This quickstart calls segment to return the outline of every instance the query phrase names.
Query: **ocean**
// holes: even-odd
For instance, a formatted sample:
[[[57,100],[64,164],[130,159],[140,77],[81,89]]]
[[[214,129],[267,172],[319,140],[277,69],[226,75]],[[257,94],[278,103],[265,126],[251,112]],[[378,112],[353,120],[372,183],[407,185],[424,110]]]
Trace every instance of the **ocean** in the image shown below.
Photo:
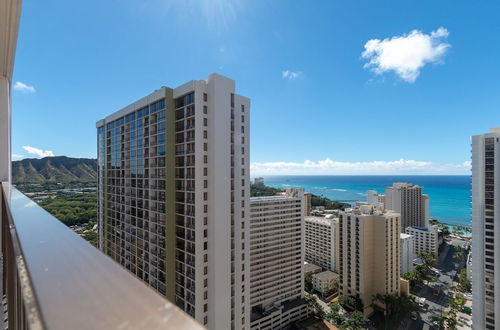
[[[387,176],[270,176],[264,177],[266,185],[277,188],[302,187],[308,192],[335,200],[353,203],[358,200],[366,201],[366,190],[375,190],[383,194],[386,186],[391,186],[393,182],[410,182],[423,187],[424,193],[429,195],[430,201],[430,216],[436,218],[438,221],[452,225],[471,226],[471,216],[470,207],[471,203],[470,176],[427,176],[423,175],[407,176]]]

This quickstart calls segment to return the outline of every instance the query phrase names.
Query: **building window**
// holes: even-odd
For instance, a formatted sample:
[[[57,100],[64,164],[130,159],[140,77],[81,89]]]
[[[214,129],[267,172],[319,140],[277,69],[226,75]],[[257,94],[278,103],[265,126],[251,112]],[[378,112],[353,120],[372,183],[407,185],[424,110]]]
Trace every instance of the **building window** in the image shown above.
[[[207,107],[205,104],[203,107],[203,113],[206,114],[208,113]]]
[[[204,102],[207,102],[208,97],[207,94],[208,93],[203,93],[203,98]]]

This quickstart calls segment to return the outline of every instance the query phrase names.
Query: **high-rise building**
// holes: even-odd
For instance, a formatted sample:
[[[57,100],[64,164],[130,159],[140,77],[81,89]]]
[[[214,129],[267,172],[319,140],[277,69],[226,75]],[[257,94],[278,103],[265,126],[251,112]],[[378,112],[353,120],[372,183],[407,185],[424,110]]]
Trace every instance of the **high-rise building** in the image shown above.
[[[394,183],[392,187],[386,187],[385,202],[384,206],[388,210],[392,210],[400,214],[401,218],[401,232],[404,233],[407,227],[411,226],[420,227],[426,227],[427,223],[426,215],[428,217],[428,196],[422,193],[423,189],[420,186],[405,182],[397,182],[399,183]]]
[[[499,253],[500,245],[500,239],[498,223],[500,222],[499,202],[500,190],[500,145],[500,128],[492,128],[487,134],[472,136],[472,270],[472,284],[473,300],[472,309],[473,329],[498,329],[500,325],[500,318],[495,317],[500,315],[500,303],[498,299],[500,295],[500,272],[495,270],[500,263]]]
[[[249,122],[250,100],[235,93],[235,81],[212,73],[206,80],[193,80],[175,88],[162,87],[141,99],[97,122],[98,144],[98,191],[99,243],[102,250],[147,284],[172,301],[210,329],[248,329],[250,324],[249,295],[249,277],[245,275],[245,269],[249,269],[249,238],[244,228],[249,216]]]
[[[379,194],[377,191],[373,190],[369,190],[366,192],[367,196],[367,203],[375,205],[383,205],[385,202],[385,195],[383,194]]]
[[[312,194],[308,192],[305,192],[304,195],[305,200],[304,211],[304,216],[310,216],[312,207]]]
[[[378,294],[385,295],[399,295],[400,289],[400,215],[392,211],[379,211],[368,205],[364,205],[358,208],[345,210],[339,213],[339,239],[337,244],[339,252],[338,272],[340,276],[340,292],[345,295],[359,296],[362,301],[365,315],[373,314],[373,305],[378,303],[374,301],[373,297]]]
[[[251,329],[285,329],[293,323],[307,316],[307,305],[303,299],[304,257],[304,237],[303,208],[304,202],[303,189],[290,189],[283,195],[250,198],[250,277]]]
[[[402,233],[400,235],[400,272],[401,276],[405,274],[413,271],[413,261],[415,257],[414,248],[414,236]]]
[[[338,256],[337,254],[336,243],[338,239],[338,228],[339,220],[332,215],[328,215],[325,217],[310,216],[305,218],[305,260],[310,263],[320,266],[324,269],[336,272]]]
[[[262,177],[258,177],[254,179],[254,184],[257,185],[263,185],[264,183],[264,178]]]

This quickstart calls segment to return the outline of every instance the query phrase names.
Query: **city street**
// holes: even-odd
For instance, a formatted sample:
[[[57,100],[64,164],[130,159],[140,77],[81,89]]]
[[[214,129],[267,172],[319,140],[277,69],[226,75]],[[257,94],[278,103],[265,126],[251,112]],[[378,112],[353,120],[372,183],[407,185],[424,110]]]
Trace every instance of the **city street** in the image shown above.
[[[415,320],[408,319],[403,322],[399,328],[401,330],[411,329],[418,330],[422,329],[424,322],[432,326],[431,319],[433,315],[439,315],[444,309],[449,299],[448,295],[453,283],[452,275],[457,274],[465,266],[465,262],[462,262],[458,265],[453,258],[454,252],[453,246],[464,246],[468,242],[465,240],[456,238],[452,238],[447,243],[446,241],[440,249],[436,267],[438,279],[436,282],[430,282],[422,287],[416,297],[424,297],[426,300],[419,319]],[[440,283],[442,289],[438,296],[433,295],[433,286]],[[463,319],[462,321],[467,324],[466,315],[460,315]]]

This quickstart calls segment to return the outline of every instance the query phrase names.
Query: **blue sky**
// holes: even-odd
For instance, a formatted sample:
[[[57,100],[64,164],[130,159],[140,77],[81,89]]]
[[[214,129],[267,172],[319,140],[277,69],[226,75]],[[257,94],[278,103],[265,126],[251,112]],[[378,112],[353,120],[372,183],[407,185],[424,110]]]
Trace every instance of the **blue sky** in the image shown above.
[[[268,1],[252,0],[44,1],[24,0],[13,84],[13,159],[55,154],[82,157],[96,157],[95,121],[164,85],[175,86],[192,79],[203,79],[213,71],[236,79],[238,92],[252,99],[251,120],[251,152],[252,174],[467,174],[470,157],[470,135],[483,133],[491,127],[500,126],[499,19],[500,5],[494,2],[437,1]]]

